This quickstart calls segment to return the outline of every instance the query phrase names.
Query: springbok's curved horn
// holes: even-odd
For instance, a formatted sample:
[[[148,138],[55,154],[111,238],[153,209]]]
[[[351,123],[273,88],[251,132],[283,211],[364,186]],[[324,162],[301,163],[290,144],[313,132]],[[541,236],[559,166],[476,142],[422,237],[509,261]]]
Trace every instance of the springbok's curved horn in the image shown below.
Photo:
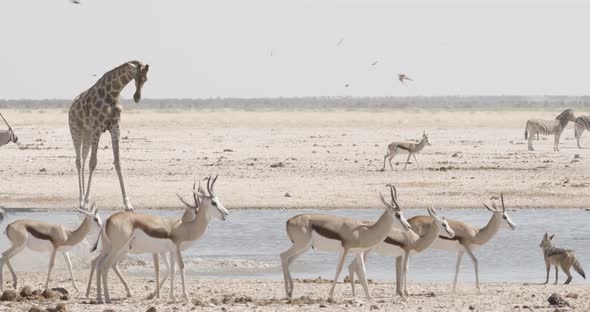
[[[392,205],[393,203],[396,207],[396,208],[400,209],[399,205],[397,201],[397,191],[394,185],[390,184],[387,184],[387,185],[390,189],[390,191],[392,199]]]
[[[197,196],[196,195],[196,188],[195,190],[196,185],[196,181],[194,181],[193,186],[193,198],[195,202],[195,206],[197,209],[199,205]],[[200,188],[200,183],[199,186]]]
[[[501,200],[503,212],[505,212],[506,209],[505,208],[504,202],[503,193],[501,193]]]
[[[215,192],[215,184],[218,177],[218,173],[215,178],[213,180],[211,184],[211,192],[210,190],[211,196],[216,197]]]
[[[177,196],[182,203],[188,208],[192,209],[195,208],[186,201],[177,193],[176,194]]]
[[[211,180],[211,176],[210,175],[207,179],[207,190],[210,196],[211,196],[211,189],[210,184]]]
[[[387,207],[391,206],[391,203],[388,203],[383,196],[383,195],[380,191],[379,196],[380,194],[380,198],[383,204]]]

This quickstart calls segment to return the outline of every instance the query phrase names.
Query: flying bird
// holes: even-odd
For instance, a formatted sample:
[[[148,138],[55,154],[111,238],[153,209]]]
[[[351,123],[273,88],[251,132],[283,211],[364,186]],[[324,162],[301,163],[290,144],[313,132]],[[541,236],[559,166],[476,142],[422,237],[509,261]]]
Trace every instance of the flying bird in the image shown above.
[[[344,40],[344,38],[342,38],[338,41],[337,46],[340,46]]]
[[[371,63],[371,66],[375,66],[378,62],[379,61],[373,61],[375,62]]]
[[[347,83],[347,85],[346,83],[344,87],[346,88],[350,86],[351,85]]]
[[[78,0],[69,0],[74,4],[80,4],[80,1]]]
[[[412,79],[406,75],[402,73],[400,73],[399,75],[398,73],[398,78],[401,83],[404,84],[404,80],[414,81],[412,80],[414,79]]]

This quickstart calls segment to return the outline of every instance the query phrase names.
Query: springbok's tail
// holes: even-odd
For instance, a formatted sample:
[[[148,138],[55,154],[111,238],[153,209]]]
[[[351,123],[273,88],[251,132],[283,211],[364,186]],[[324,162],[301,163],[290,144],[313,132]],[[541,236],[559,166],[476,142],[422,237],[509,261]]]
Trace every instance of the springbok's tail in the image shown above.
[[[528,121],[527,124],[525,127],[524,138],[527,139],[528,139]]]
[[[98,247],[99,242],[101,237],[104,230],[105,225],[106,227],[106,221],[101,228],[97,236],[96,242],[94,244],[90,251],[91,253],[95,251]]]
[[[577,273],[578,272],[585,280],[586,278],[585,273],[582,267],[577,258],[577,257],[574,256],[573,267]]]

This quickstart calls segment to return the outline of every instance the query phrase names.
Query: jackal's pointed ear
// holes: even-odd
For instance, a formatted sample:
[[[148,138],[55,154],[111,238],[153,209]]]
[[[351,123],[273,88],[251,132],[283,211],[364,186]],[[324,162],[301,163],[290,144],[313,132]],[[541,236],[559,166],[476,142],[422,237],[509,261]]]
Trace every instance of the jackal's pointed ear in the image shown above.
[[[548,239],[552,240],[553,240],[553,239],[555,236],[555,234],[552,235],[548,237],[550,238]]]
[[[547,231],[544,235],[544,238],[547,239],[548,237],[548,235]]]

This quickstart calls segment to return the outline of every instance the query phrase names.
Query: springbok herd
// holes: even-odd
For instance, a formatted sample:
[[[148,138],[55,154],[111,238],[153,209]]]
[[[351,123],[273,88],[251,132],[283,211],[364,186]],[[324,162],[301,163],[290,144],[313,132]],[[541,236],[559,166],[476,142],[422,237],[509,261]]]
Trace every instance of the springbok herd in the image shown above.
[[[134,100],[139,102],[143,85],[147,80],[148,65],[137,61],[129,61],[107,72],[89,89],[80,94],[74,101],[69,112],[69,126],[75,148],[79,187],[79,207],[75,210],[84,218],[75,230],[65,229],[62,225],[23,219],[12,222],[6,228],[6,236],[12,245],[0,257],[0,292],[4,287],[3,269],[6,264],[12,276],[13,288],[18,286],[17,276],[10,262],[11,258],[26,248],[41,252],[50,252],[49,267],[45,286],[48,290],[56,253],[61,252],[68,266],[73,288],[78,290],[72,271],[72,266],[68,251],[86,238],[93,228],[99,232],[91,251],[102,247],[100,253],[91,263],[86,295],[90,295],[92,280],[96,270],[96,291],[98,302],[111,302],[108,285],[108,274],[111,268],[122,282],[129,298],[131,294],[129,286],[118,267],[119,263],[127,253],[140,254],[149,253],[153,255],[156,285],[151,297],[159,298],[162,285],[170,278],[170,297],[174,298],[175,266],[179,267],[184,300],[188,300],[182,251],[190,247],[205,234],[211,219],[225,220],[228,215],[215,191],[217,177],[207,177],[206,190],[200,183],[192,185],[192,199],[190,203],[178,195],[185,211],[180,218],[167,218],[134,212],[132,204],[126,194],[119,158],[119,122],[122,109],[119,100],[121,90],[133,80],[136,88]],[[280,254],[286,295],[293,296],[294,283],[288,268],[296,259],[311,248],[339,253],[339,260],[329,295],[332,299],[335,286],[348,256],[355,257],[348,267],[353,296],[355,293],[355,273],[358,277],[367,298],[371,298],[367,282],[365,264],[367,258],[372,252],[396,257],[396,295],[408,296],[407,277],[409,257],[430,248],[457,251],[457,260],[453,284],[455,290],[462,258],[466,253],[473,261],[477,290],[480,291],[478,263],[473,251],[491,240],[502,227],[516,229],[505,208],[504,195],[500,194],[501,209],[494,200],[490,205],[483,204],[492,214],[486,226],[478,228],[460,221],[440,217],[433,207],[427,209],[428,215],[406,219],[398,200],[396,187],[388,184],[390,200],[379,194],[385,210],[376,221],[365,221],[323,214],[300,214],[286,221],[286,232],[293,245],[289,249]],[[111,215],[103,224],[95,204],[89,205],[90,188],[97,161],[97,152],[100,136],[108,130],[111,135],[115,167],[120,183],[125,210]],[[558,151],[560,135],[570,121],[575,122],[575,135],[579,148],[581,133],[590,127],[590,116],[581,116],[575,119],[572,109],[567,109],[552,120],[531,119],[526,122],[525,138],[531,151],[533,138],[542,135],[555,135],[554,151]],[[555,266],[557,284],[557,271],[560,266],[568,277],[566,284],[571,281],[571,266],[585,278],[584,272],[573,251],[554,247],[551,237],[546,232],[540,246],[544,251],[548,283],[551,264]],[[383,171],[388,161],[393,171],[392,158],[401,151],[408,154],[405,169],[412,155],[418,166],[416,154],[429,144],[426,132],[419,143],[394,142],[389,145],[384,160]],[[90,153],[88,182],[84,177],[86,159]],[[167,268],[161,278],[159,270],[160,257]],[[10,128],[12,142],[18,140]],[[0,223],[6,213],[0,210]]]

